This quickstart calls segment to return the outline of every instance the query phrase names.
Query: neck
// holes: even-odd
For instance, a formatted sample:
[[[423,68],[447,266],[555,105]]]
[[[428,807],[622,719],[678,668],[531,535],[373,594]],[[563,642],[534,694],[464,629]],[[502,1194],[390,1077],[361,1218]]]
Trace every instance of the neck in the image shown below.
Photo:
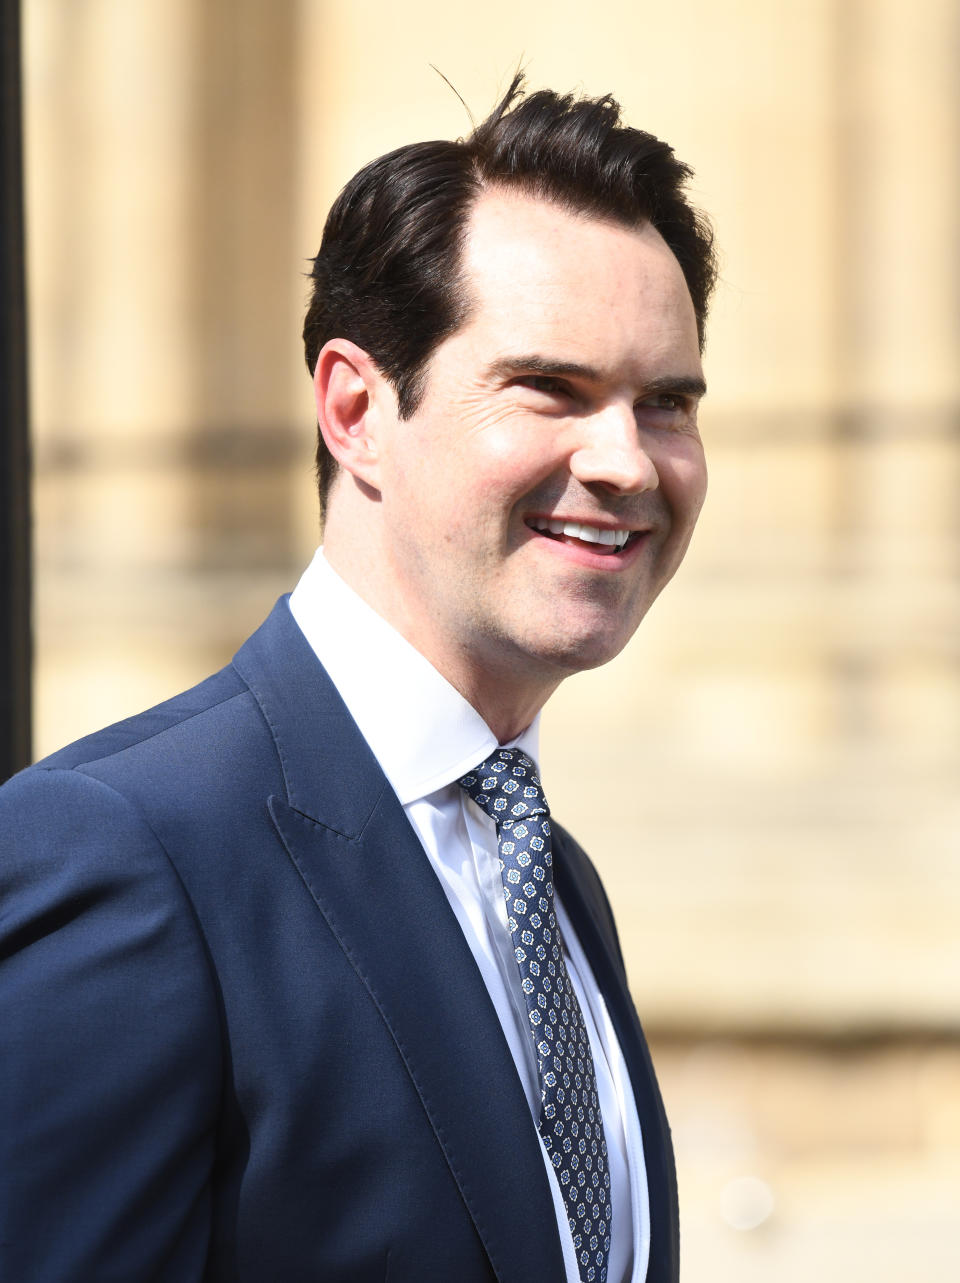
[[[486,655],[481,664],[466,646],[435,635],[430,626],[431,620],[413,612],[400,595],[390,589],[371,570],[378,562],[378,549],[355,539],[339,539],[328,521],[324,537],[324,556],[340,577],[434,666],[437,670],[475,709],[502,745],[513,741],[527,728],[566,674],[531,674],[523,670],[516,657]]]
[[[427,657],[442,674],[476,710],[496,737],[500,746],[512,742],[529,726],[560,682],[560,677],[550,684],[538,685],[537,690],[531,690],[529,683],[518,683],[514,672],[485,669],[481,676],[468,669],[461,674],[446,671],[427,654]]]

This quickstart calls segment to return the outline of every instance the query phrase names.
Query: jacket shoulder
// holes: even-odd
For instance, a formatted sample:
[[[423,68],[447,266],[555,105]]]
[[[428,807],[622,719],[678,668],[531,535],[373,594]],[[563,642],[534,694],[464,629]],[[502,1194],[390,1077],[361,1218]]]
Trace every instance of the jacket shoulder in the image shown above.
[[[5,1048],[0,1106],[0,1271],[3,1278],[125,1277],[196,1278],[206,1251],[206,1189],[223,1072],[223,1053],[217,992],[206,949],[183,887],[158,838],[136,803],[83,771],[34,766],[0,789],[0,1020]],[[132,1209],[157,1207],[149,1219]],[[156,1264],[171,1261],[169,1273]]]
[[[52,753],[36,764],[39,769],[72,770],[104,760],[164,733],[193,718],[201,715],[246,692],[247,687],[232,665],[228,666],[194,686],[153,707],[83,737]]]

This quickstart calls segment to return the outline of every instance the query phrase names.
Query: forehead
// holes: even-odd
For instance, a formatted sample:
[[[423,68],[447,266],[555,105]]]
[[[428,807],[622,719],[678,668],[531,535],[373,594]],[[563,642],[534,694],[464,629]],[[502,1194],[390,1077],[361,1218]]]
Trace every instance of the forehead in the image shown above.
[[[583,347],[606,348],[610,357],[655,349],[696,363],[699,353],[694,309],[680,265],[658,231],[650,223],[634,227],[565,209],[554,202],[508,191],[487,191],[472,208],[466,230],[462,266],[470,306],[465,330],[495,342],[498,334],[512,345],[520,337],[533,344],[549,342],[553,350],[566,348],[570,357],[581,356]]]

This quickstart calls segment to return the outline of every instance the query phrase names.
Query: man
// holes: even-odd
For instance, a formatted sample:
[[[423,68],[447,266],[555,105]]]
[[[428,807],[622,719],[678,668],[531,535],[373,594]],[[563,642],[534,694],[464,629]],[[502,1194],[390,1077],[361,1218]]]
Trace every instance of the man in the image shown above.
[[[304,336],[316,390],[325,544],[298,586],[220,674],[162,706],[79,742],[19,776],[4,790],[2,1225],[0,1275],[15,1280],[424,1280],[544,1283],[678,1278],[676,1188],[666,1121],[603,892],[583,852],[551,819],[536,771],[538,710],[565,676],[613,658],[682,560],[705,494],[705,471],[695,414],[704,387],[699,352],[713,269],[710,236],[681,193],[688,171],[653,137],[619,126],[616,103],[521,94],[519,81],[466,142],[407,146],[360,171],[331,210]]]

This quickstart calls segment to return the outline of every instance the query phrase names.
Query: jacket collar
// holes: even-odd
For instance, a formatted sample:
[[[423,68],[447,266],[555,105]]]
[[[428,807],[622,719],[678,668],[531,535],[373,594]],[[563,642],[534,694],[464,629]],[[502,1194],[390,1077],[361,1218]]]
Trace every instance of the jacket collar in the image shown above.
[[[335,687],[329,680],[290,613],[285,596],[279,600],[270,615],[234,656],[234,665],[254,695],[275,741],[283,773],[287,801],[292,808],[349,839],[358,837],[383,793],[390,788],[369,748],[358,731]],[[343,780],[343,787],[329,788],[330,779]]]

